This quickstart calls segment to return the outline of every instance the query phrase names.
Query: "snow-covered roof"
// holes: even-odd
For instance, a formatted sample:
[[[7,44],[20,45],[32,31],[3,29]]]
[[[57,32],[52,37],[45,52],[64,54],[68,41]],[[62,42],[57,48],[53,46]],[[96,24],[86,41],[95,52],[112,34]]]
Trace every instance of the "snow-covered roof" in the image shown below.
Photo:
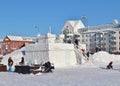
[[[7,36],[10,40],[17,41],[23,41],[22,37],[20,36],[13,36],[7,35]]]
[[[120,23],[113,23],[109,24],[105,24],[93,26],[86,27],[81,29],[80,27],[78,30],[78,32],[81,33],[81,32],[86,33],[92,33],[99,32],[112,31],[120,30]]]
[[[84,28],[85,27],[81,20],[68,20],[65,24],[62,29],[62,33],[64,30],[65,29],[68,27],[68,29],[73,29],[75,33],[77,30],[77,29],[82,28]]]
[[[24,41],[34,41],[36,39],[33,37],[22,37]]]
[[[35,38],[31,37],[27,37],[19,36],[15,36],[7,35],[8,38],[13,41],[34,41]]]
[[[81,20],[70,20],[68,21],[72,26],[72,27],[76,28],[78,24],[82,27],[84,27],[84,26]]]
[[[96,29],[92,30],[89,30],[83,33],[98,33],[102,32],[115,31],[119,29],[113,28],[107,28],[105,29],[98,29],[94,30]]]
[[[93,26],[91,26],[83,28],[84,29],[100,29],[113,28],[120,28],[120,23],[115,24],[113,23],[109,24],[105,24]]]
[[[92,29],[101,28],[99,29],[104,28],[102,29],[107,28],[114,28],[118,26],[118,24],[106,24],[102,25],[94,26],[90,27]]]

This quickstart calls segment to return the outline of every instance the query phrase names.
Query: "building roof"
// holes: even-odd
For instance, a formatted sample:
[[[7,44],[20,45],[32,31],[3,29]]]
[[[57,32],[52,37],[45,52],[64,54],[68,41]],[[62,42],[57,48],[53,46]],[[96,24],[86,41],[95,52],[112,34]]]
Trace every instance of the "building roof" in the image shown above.
[[[17,41],[23,41],[22,37],[20,36],[13,36],[7,35],[7,36],[10,40]]]
[[[85,29],[100,29],[113,28],[120,28],[120,23],[116,20],[112,21],[114,22],[108,24],[104,24],[93,26],[86,27],[83,29],[87,28]]]
[[[93,26],[89,27],[89,29],[100,29],[113,28],[118,28],[119,26],[119,24],[105,24],[101,25]]]
[[[113,23],[107,24],[105,24],[93,26],[86,27],[78,30],[79,34],[81,32],[86,33],[90,33],[99,32],[108,31],[112,31],[119,30],[120,28],[120,23],[116,20],[114,20]]]
[[[65,24],[62,29],[62,32],[67,29],[74,31],[74,33],[77,32],[77,29],[82,28],[84,28],[85,27],[81,20],[68,20]]]
[[[93,30],[89,30],[83,33],[99,33],[112,31],[118,30],[119,29],[111,28],[107,28],[105,29],[99,29]]]
[[[30,41],[32,42],[36,39],[33,37],[27,37],[19,36],[15,36],[7,35],[8,38],[13,41]]]
[[[81,20],[70,20],[68,21],[74,29],[75,28],[76,28],[79,23],[80,27],[84,27],[84,26]]]

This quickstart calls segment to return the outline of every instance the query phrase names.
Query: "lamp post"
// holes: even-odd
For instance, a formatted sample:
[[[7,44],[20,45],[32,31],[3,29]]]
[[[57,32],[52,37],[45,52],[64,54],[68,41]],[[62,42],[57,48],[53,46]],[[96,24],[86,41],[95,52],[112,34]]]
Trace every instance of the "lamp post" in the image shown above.
[[[81,19],[84,20],[85,20],[87,29],[88,31],[89,26],[88,22],[88,18],[86,16],[82,16]]]
[[[100,33],[100,50],[99,51],[103,50],[102,49],[102,43],[103,37],[103,33]]]
[[[88,18],[85,16],[81,16],[81,20],[84,20],[86,22],[85,25],[86,23],[85,28],[86,26],[85,30],[82,30],[86,32],[87,30],[88,32],[89,27],[88,22]],[[88,46],[89,44],[87,41],[86,44],[87,50],[90,50],[90,47]],[[88,36],[87,39],[89,39]]]
[[[38,35],[40,35],[39,25],[34,25],[34,28],[38,30]]]
[[[104,43],[105,42],[104,37],[105,36],[105,32],[101,32],[100,35],[100,50],[104,50],[103,42]]]

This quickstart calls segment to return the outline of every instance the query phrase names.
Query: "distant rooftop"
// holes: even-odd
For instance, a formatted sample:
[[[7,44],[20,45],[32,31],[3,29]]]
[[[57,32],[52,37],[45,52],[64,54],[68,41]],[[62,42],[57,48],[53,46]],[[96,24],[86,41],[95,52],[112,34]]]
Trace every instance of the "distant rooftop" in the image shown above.
[[[36,38],[34,37],[29,37],[19,36],[15,36],[7,35],[7,36],[10,40],[19,41],[35,41]]]
[[[105,24],[93,26],[86,27],[78,30],[78,32],[81,32],[81,29],[83,33],[97,32],[106,31],[112,31],[120,29],[120,23],[116,20],[114,20],[113,23],[107,24]],[[88,31],[87,32],[87,30],[88,30]]]
[[[94,26],[90,26],[89,29],[100,29],[113,28],[120,28],[120,22],[119,24],[115,24],[111,23],[112,24],[106,24]]]

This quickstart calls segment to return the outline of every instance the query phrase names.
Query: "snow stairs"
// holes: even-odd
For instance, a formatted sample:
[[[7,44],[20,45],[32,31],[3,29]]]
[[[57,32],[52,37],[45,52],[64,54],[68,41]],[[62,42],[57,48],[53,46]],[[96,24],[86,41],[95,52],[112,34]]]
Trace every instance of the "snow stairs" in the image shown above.
[[[89,61],[88,59],[88,56],[85,54],[83,54],[81,49],[84,49],[80,46],[75,45],[74,47],[75,51],[79,56],[80,58],[84,60],[84,64],[85,63]]]

